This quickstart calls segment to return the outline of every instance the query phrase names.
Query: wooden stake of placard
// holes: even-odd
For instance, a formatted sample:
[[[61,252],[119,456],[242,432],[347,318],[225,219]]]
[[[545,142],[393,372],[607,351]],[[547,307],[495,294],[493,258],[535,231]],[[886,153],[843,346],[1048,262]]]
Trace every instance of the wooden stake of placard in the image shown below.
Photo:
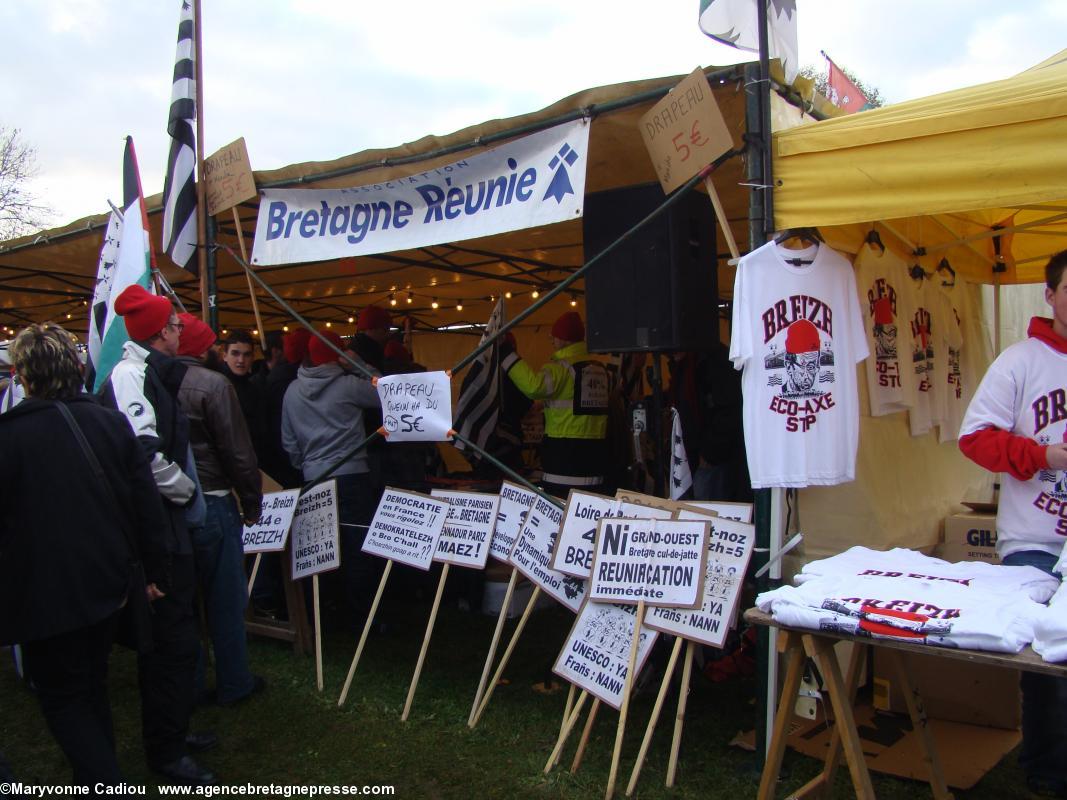
[[[262,560],[262,553],[257,553],[253,565],[247,588],[247,595],[250,597],[252,593],[255,582]]]
[[[338,702],[338,707],[344,706],[348,692],[365,645],[390,573],[394,562],[387,558],[385,567],[363,629],[340,696]]]
[[[547,775],[558,761],[561,753],[580,715],[583,706],[589,695],[587,691],[583,690],[579,695],[571,714],[566,720],[562,730],[556,743],[543,770],[543,774]]]
[[[715,214],[727,243],[732,258],[737,260],[740,256],[739,249],[735,239],[727,217],[718,194],[715,188],[711,175],[709,174],[704,179],[704,185],[708,192]]]
[[[592,705],[570,768],[570,773],[574,774],[578,769],[585,751],[595,720],[596,716],[601,704],[600,698],[595,698]]]
[[[674,730],[665,786],[669,788],[674,786],[687,701],[690,685],[692,666],[697,644],[690,640],[687,645],[686,655],[684,660]]]
[[[313,599],[313,607],[315,638],[316,662],[316,679],[317,689],[321,692],[324,687],[322,659],[321,623],[318,574],[312,575]]]
[[[428,648],[444,588],[451,564],[445,563],[442,568],[440,579],[417,662],[401,717],[401,721],[407,721]]]
[[[618,770],[624,736],[627,715],[636,672],[637,658],[641,627],[643,623],[645,614],[645,602],[642,598],[638,603],[634,625],[627,672],[624,687],[622,704],[619,714],[619,718],[608,781],[605,793],[605,800],[609,800],[613,796]]]
[[[258,300],[251,276],[245,271],[245,276],[248,284],[256,325],[260,335],[261,348],[266,359],[270,359],[266,339],[266,332],[259,309]],[[231,209],[236,229],[240,252],[244,261],[249,262],[241,223],[236,206]]]
[[[576,690],[575,684],[570,684],[566,700],[559,736],[562,737],[564,729],[573,709],[574,697]],[[562,755],[562,749],[557,756],[556,762],[552,766],[558,765],[559,760]]]
[[[471,725],[480,702],[483,697],[495,654],[498,647],[504,625],[518,577],[517,569],[512,568],[511,573],[490,646],[480,678],[476,693],[468,719],[468,725]]]
[[[534,587],[529,600],[495,673],[488,686],[478,709],[469,725],[471,729],[475,727],[483,714],[504,671],[531,613],[540,597],[541,587]]]
[[[682,637],[676,637],[669,659],[646,731],[625,793],[627,797],[632,795],[638,780],[651,743],[652,736],[660,716],[671,678],[674,673],[683,642]]]

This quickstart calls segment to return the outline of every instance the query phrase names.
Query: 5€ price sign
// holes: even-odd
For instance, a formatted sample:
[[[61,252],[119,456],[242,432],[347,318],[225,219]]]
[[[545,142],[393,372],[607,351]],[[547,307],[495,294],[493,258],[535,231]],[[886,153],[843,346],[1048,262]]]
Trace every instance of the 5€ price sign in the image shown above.
[[[452,413],[450,380],[448,374],[442,371],[387,376],[377,379],[377,389],[382,406],[383,424],[388,442],[420,441],[431,442],[450,440]]]
[[[204,169],[208,214],[214,216],[256,196],[257,192],[244,138],[242,137],[227,145],[204,160]]]
[[[733,147],[733,140],[702,70],[698,67],[640,119],[641,133],[664,191],[669,193],[697,174],[716,159]]]

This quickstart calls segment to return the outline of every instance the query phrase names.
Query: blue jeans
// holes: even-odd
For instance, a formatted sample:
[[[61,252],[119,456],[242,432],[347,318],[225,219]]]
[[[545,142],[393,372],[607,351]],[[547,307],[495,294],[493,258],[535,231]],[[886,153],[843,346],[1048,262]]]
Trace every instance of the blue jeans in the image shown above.
[[[232,494],[222,497],[205,495],[207,512],[204,527],[191,529],[198,580],[203,593],[206,616],[214,652],[217,702],[228,703],[240,699],[252,691],[254,680],[248,666],[244,614],[247,602],[247,588],[243,556],[242,521]]]
[[[1023,671],[1020,682],[1023,698],[1023,711],[1022,726],[1023,738],[1020,763],[1029,778],[1055,782],[1067,782],[1067,688],[1067,679]],[[1004,564],[1012,566],[1031,566],[1051,574],[1058,557],[1043,551],[1029,550],[1012,553],[1003,559]]]

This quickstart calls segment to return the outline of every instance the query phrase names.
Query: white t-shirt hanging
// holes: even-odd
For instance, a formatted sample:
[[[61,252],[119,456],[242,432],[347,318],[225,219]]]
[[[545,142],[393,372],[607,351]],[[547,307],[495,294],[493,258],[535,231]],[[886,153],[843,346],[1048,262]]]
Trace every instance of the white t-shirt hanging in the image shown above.
[[[911,349],[915,383],[915,398],[908,417],[912,437],[921,436],[931,431],[943,414],[940,402],[939,387],[935,379],[936,365],[941,347],[938,326],[942,319],[940,296],[925,278],[915,289],[916,307],[910,325],[912,338]]]
[[[736,369],[743,369],[743,417],[749,467],[753,488],[831,485],[853,480],[858,439],[858,396],[855,364],[868,355],[852,266],[845,258],[824,244],[794,251],[770,242],[740,259],[735,280],[730,356]]]
[[[964,340],[964,321],[968,315],[966,290],[960,285],[952,287],[941,287],[940,292],[944,299],[943,307],[946,321],[941,327],[944,332],[945,357],[939,365],[938,379],[943,386],[943,413],[939,428],[939,442],[956,441],[973,389],[970,376],[966,370],[966,364],[963,358]]]
[[[873,356],[867,359],[866,366],[871,416],[880,416],[908,409],[915,400],[915,374],[911,358],[910,321],[914,318],[915,304],[912,285],[905,262],[891,251],[863,245],[855,261],[861,310],[869,349]]]

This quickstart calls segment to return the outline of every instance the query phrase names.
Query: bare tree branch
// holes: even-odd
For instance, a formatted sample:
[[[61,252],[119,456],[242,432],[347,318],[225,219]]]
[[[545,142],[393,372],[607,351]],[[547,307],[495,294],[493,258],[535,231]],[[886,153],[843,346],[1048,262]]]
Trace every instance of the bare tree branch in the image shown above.
[[[37,175],[36,149],[22,138],[20,129],[0,126],[0,241],[16,237],[43,227],[53,212],[51,208],[38,202],[38,198],[28,189],[27,182]]]

